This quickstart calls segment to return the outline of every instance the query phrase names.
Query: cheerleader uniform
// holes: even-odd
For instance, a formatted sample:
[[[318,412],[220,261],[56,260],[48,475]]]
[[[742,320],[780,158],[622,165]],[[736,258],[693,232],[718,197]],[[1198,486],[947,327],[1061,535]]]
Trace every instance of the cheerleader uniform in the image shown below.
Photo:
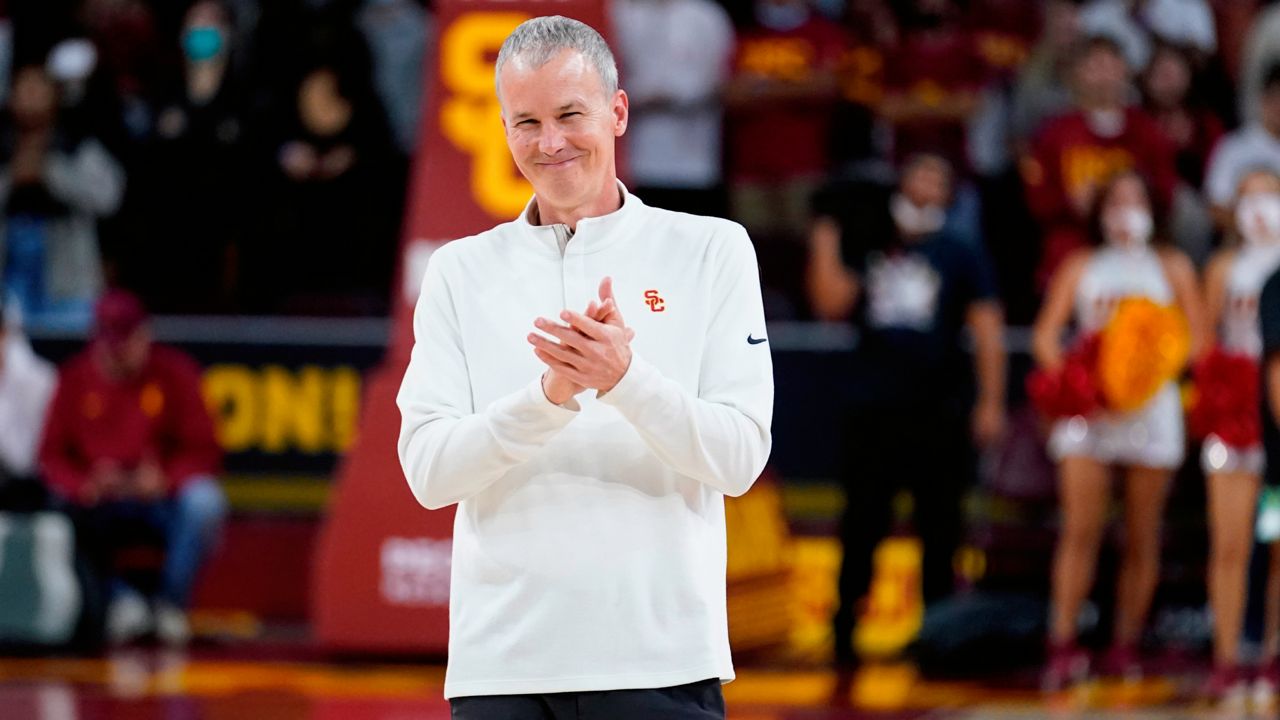
[[[1068,457],[1088,457],[1106,464],[1120,464],[1173,470],[1181,465],[1185,454],[1184,426],[1180,394],[1176,383],[1170,380],[1142,408],[1126,413],[1102,411],[1088,417],[1077,416],[1056,422],[1050,435],[1049,452],[1058,461]],[[1122,300],[1141,297],[1162,305],[1174,303],[1174,292],[1157,252],[1149,247],[1133,250],[1106,246],[1097,250],[1089,260],[1078,285],[1075,301],[1075,320],[1079,332],[1088,335],[1103,329]]]
[[[1247,244],[1235,255],[1227,277],[1225,303],[1218,331],[1220,348],[1226,353],[1245,356],[1259,362],[1262,354],[1262,340],[1258,316],[1258,302],[1263,286],[1280,264],[1280,245]],[[1260,473],[1264,465],[1264,454],[1260,441],[1245,447],[1239,447],[1226,442],[1215,434],[1209,434],[1203,444],[1201,462],[1205,473],[1232,472]]]

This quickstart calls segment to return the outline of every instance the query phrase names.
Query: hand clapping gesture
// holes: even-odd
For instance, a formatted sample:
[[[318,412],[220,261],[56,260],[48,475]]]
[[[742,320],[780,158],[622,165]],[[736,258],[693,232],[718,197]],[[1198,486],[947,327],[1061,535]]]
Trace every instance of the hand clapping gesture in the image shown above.
[[[553,404],[562,404],[586,389],[595,389],[601,395],[611,390],[625,374],[631,362],[630,342],[634,337],[634,331],[625,325],[613,294],[611,277],[605,277],[599,287],[599,302],[591,301],[584,314],[566,310],[559,315],[564,324],[540,317],[533,322],[536,328],[553,337],[554,341],[535,333],[530,333],[527,338],[537,355],[549,368],[541,380],[544,393]]]

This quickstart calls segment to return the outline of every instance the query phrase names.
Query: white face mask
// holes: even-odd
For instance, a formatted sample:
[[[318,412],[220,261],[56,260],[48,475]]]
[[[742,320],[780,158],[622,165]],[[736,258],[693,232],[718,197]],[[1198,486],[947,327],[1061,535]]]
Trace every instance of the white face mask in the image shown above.
[[[1137,251],[1144,248],[1149,244],[1154,228],[1154,224],[1151,214],[1144,209],[1136,207],[1130,207],[1115,211],[1108,216],[1108,242],[1116,247],[1132,251]]]
[[[1244,196],[1239,202],[1236,209],[1236,218],[1237,228],[1248,245],[1267,245],[1280,244],[1280,193],[1256,193]]]
[[[1125,131],[1125,115],[1123,111],[1107,110],[1089,111],[1085,116],[1087,125],[1097,135],[1104,138],[1112,138],[1117,137]]]
[[[918,207],[902,194],[898,193],[893,195],[890,206],[891,214],[900,231],[908,235],[927,235],[941,230],[945,222],[945,212],[943,208],[935,206]]]

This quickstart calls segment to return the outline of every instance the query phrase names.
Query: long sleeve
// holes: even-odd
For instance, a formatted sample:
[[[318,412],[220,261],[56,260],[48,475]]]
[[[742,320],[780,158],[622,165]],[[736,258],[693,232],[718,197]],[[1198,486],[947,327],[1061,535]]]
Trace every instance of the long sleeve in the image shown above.
[[[1024,166],[1023,178],[1026,187],[1028,206],[1035,217],[1043,226],[1074,221],[1075,217],[1062,185],[1062,172],[1060,164],[1062,148],[1062,135],[1060,123],[1052,120],[1035,142],[1031,162]]]
[[[657,456],[672,469],[733,497],[745,493],[763,470],[771,448],[771,423],[773,403],[772,357],[765,336],[765,321],[757,266],[753,247],[745,232],[740,227],[720,244],[712,295],[713,309],[709,316],[706,347],[696,396],[635,354],[626,375],[601,400],[619,410]]]
[[[66,498],[74,500],[88,477],[87,469],[73,442],[71,424],[77,416],[74,399],[78,394],[66,374],[62,374],[54,394],[45,425],[39,451],[40,469],[50,489]]]
[[[83,142],[70,157],[52,153],[45,166],[45,181],[50,194],[74,208],[101,217],[109,216],[115,213],[121,204],[124,192],[125,176],[119,164],[98,141],[90,139]]]
[[[6,347],[0,348],[0,353],[5,353],[4,367],[0,369],[0,467],[12,474],[23,477],[34,475],[37,465],[37,453],[45,420],[56,384],[56,373],[54,369],[34,356],[25,339],[16,336],[5,341]]]
[[[447,245],[431,256],[414,314],[415,345],[396,401],[402,415],[398,449],[401,464],[415,498],[427,509],[436,509],[456,503],[479,493],[510,470],[534,457],[544,445],[578,415],[576,410],[554,405],[545,398],[538,376],[522,388],[496,400],[478,413],[473,406],[471,385],[455,304],[447,277],[450,249]]]
[[[167,415],[171,426],[166,433],[169,445],[162,460],[165,475],[171,487],[178,488],[191,479],[216,473],[221,469],[222,449],[217,438],[211,417],[201,394],[199,368],[185,358],[175,366],[171,391],[173,408]]]

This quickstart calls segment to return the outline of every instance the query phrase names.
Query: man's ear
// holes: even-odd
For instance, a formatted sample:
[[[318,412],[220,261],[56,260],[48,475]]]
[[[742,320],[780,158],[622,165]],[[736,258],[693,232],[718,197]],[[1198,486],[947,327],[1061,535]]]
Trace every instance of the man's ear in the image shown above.
[[[624,90],[619,89],[613,98],[612,111],[614,118],[614,131],[615,137],[620,137],[624,135],[627,129],[629,121],[629,98]]]

